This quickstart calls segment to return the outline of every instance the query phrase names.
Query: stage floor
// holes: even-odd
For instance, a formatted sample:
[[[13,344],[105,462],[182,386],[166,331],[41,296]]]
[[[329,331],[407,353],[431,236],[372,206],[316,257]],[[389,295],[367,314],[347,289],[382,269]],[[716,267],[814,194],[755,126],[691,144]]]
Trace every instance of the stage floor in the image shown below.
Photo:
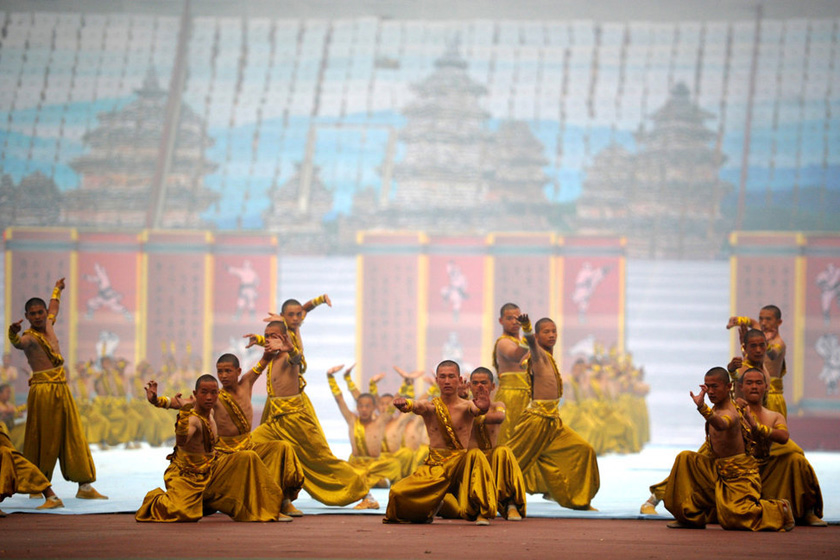
[[[607,455],[598,459],[602,487],[592,503],[598,512],[584,512],[565,509],[536,495],[528,496],[528,516],[535,518],[629,519],[658,518],[639,515],[639,507],[649,495],[648,487],[666,477],[677,454],[683,447],[648,445],[641,453],[629,455]],[[148,490],[164,486],[162,476],[168,463],[165,458],[172,448],[152,448],[143,443],[141,449],[128,450],[117,448],[105,451],[92,450],[98,479],[95,485],[100,492],[109,496],[109,500],[78,500],[74,498],[76,486],[63,480],[57,468],[54,477],[54,488],[67,507],[49,512],[63,515],[117,513],[134,513]],[[824,503],[824,519],[830,523],[840,524],[840,452],[807,452],[806,456],[814,467],[821,484]],[[356,511],[351,507],[330,507],[316,502],[303,491],[295,504],[307,515],[319,514],[383,515],[388,498],[388,489],[373,489],[373,493],[381,505],[379,510]],[[2,502],[0,508],[7,513],[22,512],[34,513],[42,501],[18,494]],[[341,441],[330,441],[331,446],[337,456],[348,456],[350,443]],[[660,519],[670,519],[671,515],[660,505]]]

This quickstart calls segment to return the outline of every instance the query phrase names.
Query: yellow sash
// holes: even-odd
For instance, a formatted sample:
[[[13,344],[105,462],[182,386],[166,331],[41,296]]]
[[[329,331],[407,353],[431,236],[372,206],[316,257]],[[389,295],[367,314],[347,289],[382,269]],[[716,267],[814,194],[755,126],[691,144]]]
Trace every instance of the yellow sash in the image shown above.
[[[552,400],[531,400],[528,405],[527,410],[536,415],[548,418],[559,418],[559,413],[558,406],[560,399],[556,399]]]
[[[202,427],[203,442],[204,448],[207,453],[211,453],[215,445],[217,437],[213,432],[210,425],[209,420],[205,418],[192,409],[190,412],[191,415],[197,417],[201,421]]]
[[[58,353],[53,350],[49,342],[43,334],[30,328],[23,333],[31,336],[36,340],[43,350],[54,367],[58,367],[64,363],[64,358]]]
[[[473,429],[477,443],[478,443],[479,449],[484,450],[492,450],[492,444],[485,422],[485,415],[481,415],[481,416],[474,418],[474,422]]]
[[[250,433],[246,432],[235,436],[219,436],[214,447],[218,452],[227,454],[245,450],[251,449],[251,442]]]
[[[438,449],[430,448],[428,457],[425,461],[425,464],[431,466],[438,466],[443,464],[452,459],[461,457],[466,453],[466,449]]]
[[[37,372],[33,372],[29,380],[29,385],[32,385],[48,383],[66,383],[65,369],[62,364],[58,366],[48,370],[44,370]]]
[[[369,457],[370,455],[366,442],[364,426],[358,418],[354,421],[354,439],[359,456]]]
[[[463,449],[463,446],[459,440],[454,430],[448,408],[439,397],[435,397],[432,402],[435,407],[435,412],[442,434],[447,442],[449,449],[458,450]]]
[[[266,403],[269,408],[269,417],[274,418],[289,414],[297,413],[305,409],[305,405],[300,394],[288,397],[274,397],[270,396]]]
[[[306,373],[307,368],[307,364],[304,356],[302,350],[301,345],[295,333],[290,329],[287,331],[290,336],[291,341],[294,347],[301,355],[300,370],[299,368],[300,374]],[[303,381],[304,385],[305,387],[305,381]]]
[[[769,387],[767,393],[770,394],[783,394],[783,381],[781,377],[777,378],[770,378],[770,382]]]
[[[523,391],[530,393],[531,387],[530,374],[526,371],[519,372],[504,372],[499,375],[499,389]]]
[[[167,457],[179,470],[181,474],[197,474],[201,475],[209,473],[217,457],[215,453],[205,454],[187,452],[180,449],[176,448],[174,452]]]
[[[222,389],[219,393],[218,398],[240,433],[241,434],[249,433],[251,428],[251,423],[246,417],[244,412],[240,406],[226,389]]]

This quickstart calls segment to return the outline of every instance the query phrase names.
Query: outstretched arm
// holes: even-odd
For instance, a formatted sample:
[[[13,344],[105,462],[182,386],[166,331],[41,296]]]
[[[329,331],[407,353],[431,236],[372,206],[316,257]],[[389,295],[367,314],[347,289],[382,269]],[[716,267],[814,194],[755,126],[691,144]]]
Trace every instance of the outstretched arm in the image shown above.
[[[325,303],[330,307],[332,307],[332,302],[327,293],[325,293],[310,300],[303,304],[303,308],[306,313],[308,313],[316,307]]]
[[[414,412],[413,413],[421,416],[431,412],[434,410],[434,406],[428,402],[417,401],[403,397],[398,397],[394,399],[393,404],[397,409],[404,413]]]

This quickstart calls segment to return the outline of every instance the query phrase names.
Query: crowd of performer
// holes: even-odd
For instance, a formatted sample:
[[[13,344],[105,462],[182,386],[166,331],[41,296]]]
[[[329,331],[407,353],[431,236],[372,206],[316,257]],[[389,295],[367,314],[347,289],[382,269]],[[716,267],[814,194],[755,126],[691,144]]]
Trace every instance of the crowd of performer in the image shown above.
[[[597,453],[634,453],[648,438],[648,418],[644,398],[648,388],[630,356],[598,349],[588,361],[578,359],[567,378],[567,393],[554,354],[558,327],[549,317],[533,322],[515,303],[504,304],[499,313],[502,332],[493,349],[492,365],[464,373],[452,359],[439,363],[426,393],[415,395],[414,382],[424,374],[395,368],[404,381],[396,395],[378,393],[383,373],[372,378],[364,394],[353,382],[352,367],[335,366],[326,372],[328,384],[347,426],[353,454],[347,461],[333,455],[305,389],[307,368],[301,329],[305,317],[321,304],[332,305],[327,294],[308,301],[286,300],[278,314],[270,314],[262,334],[248,334],[249,346],[262,346],[262,358],[245,372],[235,354],[223,354],[216,362],[215,376],[177,367],[174,356],[167,360],[165,389],[147,364],[139,364],[129,381],[122,361],[103,358],[98,369],[81,363],[68,381],[54,325],[65,280],[59,279],[48,303],[33,297],[23,306],[30,328],[22,332],[22,320],[9,325],[9,342],[25,354],[31,371],[21,454],[5,426],[21,411],[8,403],[8,387],[0,384],[0,415],[0,499],[19,492],[46,499],[39,509],[65,507],[49,483],[57,461],[65,479],[79,484],[78,499],[108,499],[90,485],[97,479],[89,444],[113,445],[144,440],[158,446],[171,438],[174,420],[174,446],[164,477],[165,487],[148,492],[135,515],[138,522],[196,521],[209,512],[220,511],[239,521],[289,521],[304,514],[294,505],[301,488],[321,504],[380,509],[370,489],[390,487],[384,523],[429,523],[436,515],[488,525],[497,515],[510,522],[526,518],[526,495],[539,494],[563,507],[587,511],[600,486]],[[697,452],[680,453],[667,480],[651,487],[651,497],[642,507],[642,514],[654,514],[660,500],[676,519],[669,527],[700,527],[717,522],[725,529],[790,530],[797,524],[822,525],[822,500],[817,479],[802,450],[789,439],[782,387],[785,347],[778,333],[782,312],[770,305],[761,310],[758,322],[745,317],[731,317],[728,328],[739,327],[744,351],[725,368],[710,368],[692,401],[706,423],[707,443]],[[252,391],[263,376],[268,396],[259,426],[253,427]],[[354,406],[350,407],[335,376],[341,371]]]

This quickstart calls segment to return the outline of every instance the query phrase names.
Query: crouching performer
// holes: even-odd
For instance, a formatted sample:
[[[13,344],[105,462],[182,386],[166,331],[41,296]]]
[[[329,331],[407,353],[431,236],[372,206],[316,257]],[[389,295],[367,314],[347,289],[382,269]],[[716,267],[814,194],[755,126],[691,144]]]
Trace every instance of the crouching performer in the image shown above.
[[[430,442],[429,458],[414,473],[394,484],[390,491],[384,523],[430,523],[448,491],[457,497],[458,507],[462,517],[479,525],[488,525],[497,510],[496,493],[491,467],[484,453],[478,449],[467,449],[472,433],[475,417],[486,414],[490,406],[489,395],[486,390],[479,390],[472,401],[461,398],[457,393],[461,383],[460,368],[455,361],[445,360],[438,365],[435,378],[442,394],[428,402],[417,402],[399,396],[392,404],[403,413],[413,412],[423,418]]]
[[[186,401],[179,411],[176,427],[176,449],[167,457],[171,462],[164,475],[166,491],[157,488],[147,494],[134,518],[141,522],[179,522],[200,520],[205,513],[219,511],[227,514],[237,521],[277,521],[283,500],[283,493],[256,453],[248,450],[218,456],[213,447],[217,438],[217,428],[212,412],[218,398],[219,388],[216,379],[208,374],[198,378],[192,398]]]

